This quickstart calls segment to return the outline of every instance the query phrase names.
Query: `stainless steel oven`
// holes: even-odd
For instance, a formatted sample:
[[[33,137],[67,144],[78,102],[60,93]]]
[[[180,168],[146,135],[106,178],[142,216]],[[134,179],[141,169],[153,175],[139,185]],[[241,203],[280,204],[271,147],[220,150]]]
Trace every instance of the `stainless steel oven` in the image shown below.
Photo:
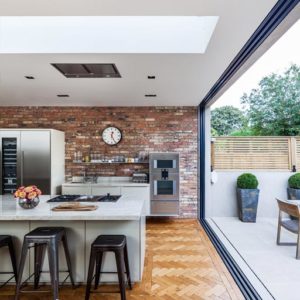
[[[150,172],[152,173],[159,172],[163,169],[167,169],[170,173],[179,173],[179,157],[178,153],[151,153],[150,156]]]
[[[161,177],[161,174],[155,174],[152,176],[152,180],[151,182],[152,186],[151,191],[151,200],[178,200],[179,198],[179,185],[178,178],[177,174],[170,174],[165,178]],[[161,171],[164,172],[166,171]]]
[[[180,178],[179,173],[179,153],[151,153],[149,157],[150,161],[150,179],[151,201],[151,215],[159,215],[168,216],[177,215],[179,212],[180,186],[179,182]]]

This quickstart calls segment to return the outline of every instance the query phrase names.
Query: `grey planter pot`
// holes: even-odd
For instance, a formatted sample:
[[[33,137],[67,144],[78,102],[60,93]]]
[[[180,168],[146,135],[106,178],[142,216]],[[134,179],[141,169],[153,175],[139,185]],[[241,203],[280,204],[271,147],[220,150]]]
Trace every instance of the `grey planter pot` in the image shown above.
[[[300,200],[300,189],[289,188],[288,186],[287,191],[288,199],[291,200]]]
[[[300,200],[300,189],[289,188],[288,186],[287,191],[288,200]],[[296,220],[297,218],[295,217],[290,215],[290,217],[291,219]]]
[[[237,195],[238,205],[239,215],[239,219],[244,222],[256,222],[257,211],[259,195],[259,189],[241,189],[237,188]]]

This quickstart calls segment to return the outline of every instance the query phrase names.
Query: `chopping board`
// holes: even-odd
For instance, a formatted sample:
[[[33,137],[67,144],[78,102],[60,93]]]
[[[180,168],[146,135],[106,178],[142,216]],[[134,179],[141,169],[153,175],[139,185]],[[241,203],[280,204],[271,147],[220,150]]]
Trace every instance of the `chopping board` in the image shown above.
[[[71,202],[69,203],[65,203],[57,206],[51,209],[53,211],[92,211],[97,209],[99,207],[95,205],[83,205],[77,202]]]

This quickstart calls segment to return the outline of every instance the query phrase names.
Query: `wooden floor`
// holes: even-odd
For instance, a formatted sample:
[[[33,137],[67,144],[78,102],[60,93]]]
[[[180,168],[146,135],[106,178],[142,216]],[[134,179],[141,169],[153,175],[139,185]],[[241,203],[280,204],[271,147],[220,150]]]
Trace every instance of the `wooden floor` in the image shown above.
[[[147,226],[147,249],[144,273],[142,282],[134,286],[133,290],[127,292],[127,300],[171,300],[175,299],[181,300],[220,299],[224,300],[231,299],[244,299],[224,265],[197,220],[173,220],[148,221]],[[60,291],[60,300],[75,300],[84,299],[84,286],[73,289],[64,286]],[[111,300],[120,299],[119,294],[102,294],[92,294],[90,300]],[[14,293],[13,287],[5,287],[0,290],[0,300],[12,300]],[[22,295],[21,299],[26,300],[36,300],[40,299],[51,300],[51,295],[43,294],[28,295]]]

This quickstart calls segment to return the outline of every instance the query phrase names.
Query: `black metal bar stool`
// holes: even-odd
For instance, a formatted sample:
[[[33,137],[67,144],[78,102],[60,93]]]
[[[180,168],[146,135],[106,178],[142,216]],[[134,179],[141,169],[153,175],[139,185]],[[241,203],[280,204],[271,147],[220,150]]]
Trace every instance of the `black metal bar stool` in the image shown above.
[[[9,252],[12,266],[13,272],[0,272],[0,274],[15,274],[5,282],[0,287],[2,287],[8,283],[12,278],[15,278],[16,283],[17,281],[17,275],[18,277],[17,270],[17,266],[16,261],[15,254],[12,237],[9,235],[0,235],[0,248],[4,247],[8,247]]]
[[[19,276],[17,282],[16,289],[15,300],[19,299],[20,292],[24,284],[34,275],[34,289],[38,289],[39,285],[40,276],[42,272],[42,268],[46,249],[48,250],[49,267],[53,297],[54,300],[58,300],[59,276],[59,272],[67,272],[68,274],[64,281],[64,283],[69,276],[73,287],[75,286],[72,272],[70,256],[67,241],[65,229],[64,227],[38,227],[25,235],[22,249],[19,270]],[[22,283],[22,276],[28,251],[30,247],[34,247],[34,273],[32,274]],[[68,270],[64,271],[59,271],[58,245],[60,241],[62,242],[66,258]]]
[[[100,274],[104,273],[113,274],[118,274],[119,285],[121,297],[121,300],[126,300],[126,287],[125,272],[127,276],[127,282],[130,289],[132,289],[129,266],[127,246],[126,240],[126,236],[122,235],[99,235],[96,239],[92,244],[91,249],[89,265],[88,273],[85,299],[89,300],[90,295],[91,291],[91,286],[93,278],[95,277],[95,291],[99,284],[100,278]],[[115,254],[117,268],[117,272],[101,272],[101,268],[103,255],[104,252],[114,252]],[[94,270],[95,268],[95,276],[93,276]]]

